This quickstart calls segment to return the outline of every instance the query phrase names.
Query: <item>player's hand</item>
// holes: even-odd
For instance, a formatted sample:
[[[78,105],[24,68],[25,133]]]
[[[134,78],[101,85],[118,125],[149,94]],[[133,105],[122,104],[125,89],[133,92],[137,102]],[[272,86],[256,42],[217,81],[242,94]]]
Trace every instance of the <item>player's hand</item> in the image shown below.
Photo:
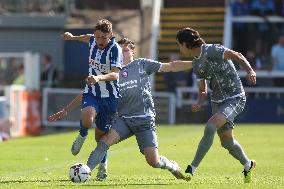
[[[197,104],[193,104],[191,108],[192,112],[197,112],[201,110],[202,106],[203,105]]]
[[[91,75],[87,77],[86,80],[87,84],[89,85],[93,85],[99,82],[100,80],[98,76]]]
[[[48,117],[48,121],[51,122],[53,122],[61,119],[67,115],[67,111],[64,109]]]
[[[73,35],[69,32],[66,32],[61,35],[61,36],[64,40],[68,40],[72,39]]]
[[[249,73],[248,71],[246,78],[249,83],[249,84],[254,85],[256,84],[256,74],[252,69]]]

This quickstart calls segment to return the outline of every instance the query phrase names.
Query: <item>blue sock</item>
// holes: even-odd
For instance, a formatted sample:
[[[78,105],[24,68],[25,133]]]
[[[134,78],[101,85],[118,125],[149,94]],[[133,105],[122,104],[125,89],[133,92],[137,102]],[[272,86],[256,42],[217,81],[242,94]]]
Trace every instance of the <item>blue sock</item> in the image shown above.
[[[84,137],[88,135],[88,128],[83,127],[82,122],[82,120],[80,120],[80,128],[79,132],[82,137]]]
[[[107,153],[106,151],[105,155],[102,160],[101,163],[105,163],[107,160]]]

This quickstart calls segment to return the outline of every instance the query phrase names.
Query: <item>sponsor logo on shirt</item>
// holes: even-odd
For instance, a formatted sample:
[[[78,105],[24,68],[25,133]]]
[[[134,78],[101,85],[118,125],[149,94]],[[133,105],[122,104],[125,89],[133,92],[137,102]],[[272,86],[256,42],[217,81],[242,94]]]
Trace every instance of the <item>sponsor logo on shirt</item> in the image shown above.
[[[128,72],[127,71],[123,71],[122,73],[122,77],[127,78],[128,76]]]
[[[107,68],[108,68],[106,64],[99,64],[101,63],[94,61],[96,60],[91,59],[89,62],[89,66],[90,64],[92,68],[101,72],[107,72],[108,71]]]

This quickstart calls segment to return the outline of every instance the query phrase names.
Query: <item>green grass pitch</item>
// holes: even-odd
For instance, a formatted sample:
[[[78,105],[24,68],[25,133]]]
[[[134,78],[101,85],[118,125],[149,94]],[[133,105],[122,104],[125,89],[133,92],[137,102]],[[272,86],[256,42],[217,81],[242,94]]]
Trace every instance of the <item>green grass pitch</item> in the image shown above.
[[[86,162],[89,154],[95,146],[93,129],[89,131],[89,135],[80,153],[76,156],[72,156],[70,150],[71,145],[78,132],[68,132],[68,133],[34,137],[26,137],[8,141],[0,144],[0,188],[3,189],[13,188],[18,189],[41,188],[56,188],[60,189],[75,188],[146,188],[167,188],[171,189],[186,188],[255,188],[259,189],[266,188],[284,188],[284,125],[276,125],[260,124],[247,125],[237,124],[235,131],[236,137],[246,151],[248,156],[257,160],[258,165],[254,173],[254,179],[252,184],[243,184],[242,175],[242,167],[239,162],[232,158],[225,149],[221,148],[219,140],[217,136],[212,147],[198,169],[192,181],[188,182],[181,180],[177,180],[166,170],[156,169],[149,167],[139,151],[134,137],[114,146],[109,151],[109,172],[108,180],[103,182],[94,181],[97,170],[93,171],[92,179],[88,182],[80,184],[76,184],[69,181],[68,175],[69,167],[76,162]],[[192,125],[162,126],[158,125],[159,153],[177,161],[183,169],[187,164],[191,162],[204,129],[203,125]]]

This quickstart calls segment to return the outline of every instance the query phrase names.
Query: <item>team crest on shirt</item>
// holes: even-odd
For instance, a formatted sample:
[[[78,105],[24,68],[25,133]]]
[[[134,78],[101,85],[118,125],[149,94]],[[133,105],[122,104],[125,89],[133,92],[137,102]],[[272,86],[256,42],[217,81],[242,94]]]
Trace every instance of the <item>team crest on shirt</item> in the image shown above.
[[[122,73],[122,77],[127,78],[128,77],[128,73],[125,69]]]

